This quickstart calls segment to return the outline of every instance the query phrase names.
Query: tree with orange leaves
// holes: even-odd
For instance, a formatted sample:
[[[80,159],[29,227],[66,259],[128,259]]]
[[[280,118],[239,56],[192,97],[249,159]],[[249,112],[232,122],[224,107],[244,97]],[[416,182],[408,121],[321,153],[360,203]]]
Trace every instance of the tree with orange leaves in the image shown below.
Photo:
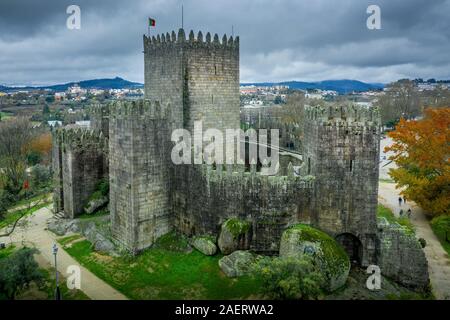
[[[424,111],[424,118],[420,120],[409,120],[401,119],[394,131],[388,134],[395,141],[392,145],[385,148],[385,152],[392,151],[393,155],[389,158],[397,164],[397,169],[390,169],[390,174],[399,187],[404,187],[402,194],[414,201],[432,216],[444,214],[450,214],[450,107],[437,109],[429,108]]]
[[[50,155],[52,147],[52,138],[51,133],[47,132],[45,132],[33,139],[30,144],[30,152],[33,152],[39,154],[44,163],[48,163],[50,160]]]

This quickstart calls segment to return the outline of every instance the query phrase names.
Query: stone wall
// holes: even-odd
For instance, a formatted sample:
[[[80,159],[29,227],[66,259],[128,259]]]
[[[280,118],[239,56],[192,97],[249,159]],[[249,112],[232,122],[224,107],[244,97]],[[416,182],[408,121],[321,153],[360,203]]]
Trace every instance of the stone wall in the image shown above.
[[[105,137],[109,138],[109,108],[107,104],[95,104],[90,106],[88,111],[90,118],[90,129],[101,132]]]
[[[378,264],[383,275],[400,283],[410,288],[422,291],[427,289],[429,284],[428,263],[419,241],[417,240],[412,232],[397,224],[389,224],[386,219],[381,219],[378,223]]]
[[[187,235],[201,235],[206,234],[217,236],[221,225],[227,218],[236,217],[251,222],[253,235],[252,234],[251,248],[260,252],[275,253],[278,249],[281,235],[287,226],[300,222],[309,224],[310,216],[310,200],[314,182],[312,177],[301,178],[293,175],[285,176],[262,176],[255,172],[232,172],[219,165],[216,169],[206,165],[180,165],[174,167],[173,187],[171,197],[171,201],[173,208],[173,218],[175,229]]]
[[[157,238],[170,230],[169,213],[170,215],[169,197],[170,183],[169,179],[170,147],[170,109],[162,109],[158,103],[153,103],[147,100],[129,102],[116,102],[110,105],[110,137],[109,141],[110,157],[110,205],[112,228],[113,235],[125,248],[134,253],[150,246]]]
[[[185,37],[184,31],[180,30],[177,36],[173,30],[171,34],[150,37],[144,36],[144,66],[145,88],[145,99],[162,102],[172,109],[171,116],[175,126],[178,128],[183,128],[183,101],[184,95],[183,91],[185,86],[183,61]]]
[[[355,106],[331,108],[313,107],[306,108],[306,115],[303,146],[304,174],[313,174],[316,178],[313,200],[314,214],[312,220],[313,225],[335,236],[342,234],[350,234],[357,237],[362,245],[362,256],[358,258],[363,265],[367,265],[375,260],[376,232],[376,216],[378,189],[379,161],[379,143],[380,135],[378,114],[376,110]]]
[[[175,32],[151,38],[144,36],[145,68],[145,97],[150,100],[163,102],[171,105],[174,124],[178,129],[184,127],[192,132],[194,120],[203,120],[203,129],[214,128],[221,130],[239,128],[239,38],[227,38],[225,34],[221,41],[216,33],[213,38],[207,33],[204,40],[202,32],[199,32],[196,39],[192,30],[187,39],[184,30],[180,29],[177,36]]]
[[[63,182],[62,167],[62,158],[61,139],[61,135],[58,129],[52,132],[52,162],[53,184],[54,188],[53,197],[53,209],[56,213],[60,212],[64,210]]]
[[[54,140],[56,143],[53,150],[54,157],[54,161],[53,165],[55,181],[55,202],[57,206],[55,208],[57,212],[62,209],[66,218],[74,218],[84,212],[84,207],[100,181],[108,176],[107,147],[107,140],[100,132],[82,129],[59,129]]]

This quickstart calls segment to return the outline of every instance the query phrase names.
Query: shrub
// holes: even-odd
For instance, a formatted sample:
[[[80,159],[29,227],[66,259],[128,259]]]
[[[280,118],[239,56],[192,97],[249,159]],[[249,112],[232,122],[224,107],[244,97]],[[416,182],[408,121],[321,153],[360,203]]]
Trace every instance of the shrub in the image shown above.
[[[37,249],[24,248],[17,251],[11,255],[1,260],[0,261],[0,299],[6,299],[13,300],[18,292],[27,287],[32,281],[41,282],[43,278],[42,274],[39,270],[39,267],[33,256]]]
[[[38,164],[32,168],[31,176],[32,188],[33,186],[35,192],[40,190],[43,188],[47,187],[51,183],[51,179],[52,177],[50,168],[51,167]]]
[[[325,284],[325,277],[318,271],[310,257],[305,256],[301,258],[286,257],[284,258],[263,259],[255,265],[255,270],[258,276],[261,277],[263,284],[263,292],[273,299],[300,299],[307,300],[319,298],[322,294],[322,289]]]

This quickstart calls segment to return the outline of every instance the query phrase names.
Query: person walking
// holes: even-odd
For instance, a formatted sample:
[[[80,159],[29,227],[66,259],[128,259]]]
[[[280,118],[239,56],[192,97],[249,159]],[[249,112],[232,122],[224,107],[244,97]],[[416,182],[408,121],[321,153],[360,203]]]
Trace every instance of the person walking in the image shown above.
[[[412,211],[410,207],[407,212],[408,219],[412,218],[411,217]]]
[[[402,204],[402,198],[401,196],[398,198],[399,204],[400,207]]]
[[[407,201],[406,200],[406,196],[403,196],[403,202],[405,205]]]
[[[400,219],[403,215],[403,209],[400,209],[399,213]]]

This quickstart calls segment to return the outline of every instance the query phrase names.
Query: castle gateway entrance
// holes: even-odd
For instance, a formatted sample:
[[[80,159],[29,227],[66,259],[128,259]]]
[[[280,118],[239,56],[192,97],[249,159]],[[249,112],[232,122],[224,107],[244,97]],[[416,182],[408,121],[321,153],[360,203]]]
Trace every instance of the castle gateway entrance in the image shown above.
[[[338,243],[341,244],[344,249],[347,253],[352,264],[354,264],[361,265],[362,257],[362,244],[360,240],[354,235],[350,233],[344,233],[337,235],[335,238]]]

